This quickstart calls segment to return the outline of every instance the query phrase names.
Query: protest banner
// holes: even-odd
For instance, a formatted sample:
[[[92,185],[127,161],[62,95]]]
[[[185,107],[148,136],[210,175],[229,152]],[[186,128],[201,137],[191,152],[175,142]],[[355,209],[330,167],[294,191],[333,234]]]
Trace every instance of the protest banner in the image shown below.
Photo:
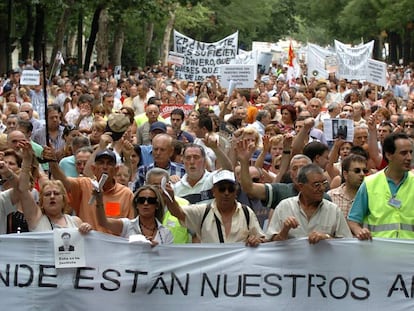
[[[376,239],[372,241],[359,241],[355,239],[336,239],[323,241],[311,246],[306,239],[299,239],[263,244],[256,248],[247,247],[243,244],[206,244],[155,246],[130,244],[126,239],[100,233],[92,232],[84,236],[86,263],[84,267],[58,269],[54,266],[53,249],[53,232],[9,235],[0,236],[2,251],[0,255],[0,296],[4,310],[133,310],[184,310],[190,308],[200,311],[221,310],[255,310],[259,305],[262,310],[278,309],[283,310],[365,310],[369,308],[374,310],[411,310],[414,306],[414,276],[411,263],[414,255],[414,245],[413,241]]]
[[[40,85],[40,72],[37,70],[23,70],[22,73],[20,80],[20,85]]]
[[[190,81],[196,81],[201,82],[212,75],[215,75],[219,80],[220,78],[219,66],[222,65],[230,64],[230,61],[236,57],[238,46],[238,32],[228,36],[221,40],[213,43],[209,43],[201,42],[186,36],[174,30],[174,52],[184,55],[184,65],[176,67],[176,76],[180,79],[184,79]]]
[[[318,79],[324,78],[327,79],[329,75],[325,65],[326,57],[333,56],[334,52],[327,49],[321,47],[315,44],[310,44],[310,42],[307,46],[307,56],[308,70],[307,77],[314,77]]]
[[[371,41],[365,44],[355,47],[350,47],[336,40],[335,41],[335,50],[338,61],[339,66],[337,76],[338,78],[364,80],[366,79],[366,65],[368,60],[372,58],[373,49],[374,45],[374,41]]]
[[[387,65],[385,62],[377,61],[378,60],[369,59],[367,63],[366,70],[366,78],[367,82],[375,84],[379,86],[387,87],[387,80],[386,76],[387,72]]]
[[[230,80],[234,83],[236,88],[253,88],[254,86],[256,67],[255,65],[224,65],[220,67],[221,73],[221,85],[226,88],[229,88]]]
[[[174,109],[178,108],[184,111],[185,116],[188,116],[194,109],[194,105],[184,104],[180,105],[182,104],[170,105],[164,104],[160,106],[160,116],[165,119],[169,118],[171,113]]]

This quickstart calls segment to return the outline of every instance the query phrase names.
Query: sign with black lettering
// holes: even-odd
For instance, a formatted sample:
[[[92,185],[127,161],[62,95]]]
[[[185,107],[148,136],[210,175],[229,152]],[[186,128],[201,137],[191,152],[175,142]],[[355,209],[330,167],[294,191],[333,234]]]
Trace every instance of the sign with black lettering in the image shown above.
[[[51,306],[60,306],[64,310],[99,310],[182,310],[191,306],[198,311],[223,310],[253,310],[259,308],[265,310],[334,310],[338,311],[371,309],[376,310],[412,310],[414,306],[414,273],[411,268],[414,255],[414,242],[394,240],[375,239],[369,243],[355,239],[339,239],[323,241],[311,246],[306,238],[263,244],[256,248],[248,247],[243,244],[207,244],[156,246],[129,244],[127,239],[94,232],[85,235],[85,267],[57,269],[54,263],[53,232],[1,235],[0,240],[0,295],[3,310],[40,310],[50,310]]]
[[[201,42],[188,37],[174,30],[174,52],[184,55],[184,61],[182,65],[176,67],[176,75],[178,78],[190,81],[197,81],[201,82],[213,75],[220,79],[219,66],[223,65],[230,64],[230,61],[236,57],[238,46],[238,32],[235,33],[219,41],[212,43]]]
[[[20,84],[23,85],[40,85],[40,72],[37,70],[23,70],[20,80]]]

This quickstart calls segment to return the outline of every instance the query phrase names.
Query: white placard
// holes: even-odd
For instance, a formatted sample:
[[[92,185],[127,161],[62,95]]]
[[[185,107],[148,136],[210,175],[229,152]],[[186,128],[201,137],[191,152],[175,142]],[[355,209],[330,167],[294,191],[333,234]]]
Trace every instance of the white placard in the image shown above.
[[[332,119],[323,119],[324,125],[324,133],[327,141],[333,141],[337,139],[342,139],[346,141],[353,142],[354,131],[353,120],[349,119],[339,119],[336,118]]]
[[[56,268],[63,268],[84,267],[85,265],[84,238],[80,233],[77,228],[71,229],[67,228],[57,229],[57,228],[53,230],[54,243],[55,257],[55,264]]]
[[[229,87],[230,80],[234,82],[235,88],[250,88],[254,87],[254,79],[256,67],[255,65],[226,65],[220,67],[221,73],[221,85],[226,88],[230,88]]]
[[[40,85],[40,72],[37,70],[23,70],[20,80],[20,85]]]
[[[184,63],[184,55],[170,51],[168,57],[168,63],[173,64],[179,66],[183,65]]]
[[[366,80],[370,83],[385,87],[387,86],[387,80],[386,76],[387,70],[387,64],[384,62],[378,61],[373,59],[369,59],[366,66],[366,73],[367,75]]]

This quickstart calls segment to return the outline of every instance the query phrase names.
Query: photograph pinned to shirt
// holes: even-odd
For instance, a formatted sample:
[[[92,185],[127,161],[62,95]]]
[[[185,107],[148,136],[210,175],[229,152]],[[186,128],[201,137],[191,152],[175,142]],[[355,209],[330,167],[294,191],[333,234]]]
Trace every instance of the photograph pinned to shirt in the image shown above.
[[[77,228],[63,228],[57,229],[57,228],[53,230],[54,240],[55,267],[60,268],[85,267],[84,237],[80,233]]]
[[[327,119],[323,120],[324,124],[324,133],[327,141],[333,141],[337,139],[341,139],[343,140],[353,142],[354,131],[353,120],[349,119],[339,119],[335,118],[333,119]]]

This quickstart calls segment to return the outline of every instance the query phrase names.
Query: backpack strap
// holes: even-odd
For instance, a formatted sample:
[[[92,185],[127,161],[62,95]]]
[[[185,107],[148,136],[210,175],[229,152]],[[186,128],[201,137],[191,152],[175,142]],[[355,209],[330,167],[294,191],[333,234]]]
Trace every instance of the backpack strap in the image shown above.
[[[245,216],[248,230],[251,228],[249,228],[250,222],[250,214],[247,206],[243,204],[242,203],[242,208]]]
[[[211,203],[208,203],[206,207],[205,211],[203,215],[200,227],[200,231],[201,231],[203,224],[208,214],[211,209]]]
[[[215,219],[217,228],[218,235],[220,243],[224,243],[224,238],[221,226],[221,223],[218,217],[214,214]],[[250,220],[250,216],[249,211],[246,205],[243,204],[242,207],[245,217],[247,225],[248,230],[249,230]],[[211,203],[208,203],[204,212],[200,227],[200,231],[201,231],[204,221],[211,209]]]
[[[214,214],[215,219],[217,228],[218,235],[220,243],[224,243],[224,238],[221,226],[221,223],[217,216]],[[200,230],[201,231],[204,221],[211,209],[211,203],[208,203],[205,210],[201,223]]]

